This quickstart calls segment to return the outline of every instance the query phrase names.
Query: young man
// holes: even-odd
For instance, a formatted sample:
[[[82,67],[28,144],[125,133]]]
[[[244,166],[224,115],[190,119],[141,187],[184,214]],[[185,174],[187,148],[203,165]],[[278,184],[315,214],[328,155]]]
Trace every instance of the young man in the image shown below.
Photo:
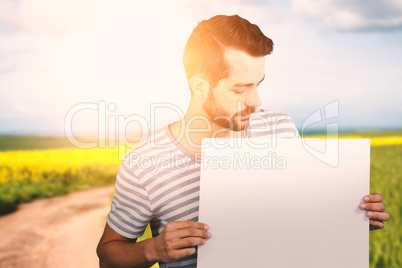
[[[196,267],[196,246],[205,244],[211,235],[208,231],[208,225],[198,222],[198,213],[201,142],[202,138],[218,137],[248,137],[265,136],[270,139],[283,138],[299,138],[299,133],[288,115],[257,109],[261,104],[258,92],[258,87],[265,77],[265,56],[273,51],[273,42],[262,33],[259,27],[236,15],[237,16],[216,16],[199,23],[189,38],[184,52],[183,61],[191,93],[190,104],[184,118],[155,132],[150,138],[127,153],[116,178],[115,193],[105,229],[97,249],[101,267],[151,267],[155,262],[159,262],[160,267]],[[361,209],[370,210],[367,214],[371,219],[371,229],[384,228],[384,223],[389,217],[382,203],[382,196],[378,194],[365,196]],[[137,243],[136,239],[141,235],[149,222],[153,232],[153,238]]]

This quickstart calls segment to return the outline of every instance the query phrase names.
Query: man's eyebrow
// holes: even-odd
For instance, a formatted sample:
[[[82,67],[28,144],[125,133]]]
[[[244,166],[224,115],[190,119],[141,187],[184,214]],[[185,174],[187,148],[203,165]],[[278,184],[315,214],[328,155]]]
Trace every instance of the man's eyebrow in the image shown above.
[[[251,86],[255,83],[238,83],[233,85],[236,87],[246,87]],[[259,85],[265,78],[265,74],[264,77],[256,84]]]

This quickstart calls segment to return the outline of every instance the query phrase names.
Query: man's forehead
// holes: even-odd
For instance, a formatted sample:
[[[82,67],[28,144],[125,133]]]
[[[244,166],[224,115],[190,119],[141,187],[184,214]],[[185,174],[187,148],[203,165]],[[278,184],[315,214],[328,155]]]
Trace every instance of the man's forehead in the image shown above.
[[[225,58],[230,66],[231,71],[230,71],[232,78],[242,78],[254,81],[254,82],[259,81],[263,79],[265,75],[265,57],[263,56],[259,57],[255,57],[250,55],[245,52],[239,50],[229,49],[225,49]]]

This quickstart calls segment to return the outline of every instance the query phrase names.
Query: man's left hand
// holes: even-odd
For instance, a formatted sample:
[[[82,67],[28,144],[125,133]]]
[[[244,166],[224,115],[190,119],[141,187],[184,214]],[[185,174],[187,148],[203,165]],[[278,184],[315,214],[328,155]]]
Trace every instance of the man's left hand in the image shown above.
[[[363,197],[363,201],[365,202],[360,204],[360,209],[365,210],[367,210],[366,216],[370,219],[370,230],[382,229],[385,225],[384,221],[387,221],[389,218],[389,214],[385,212],[386,209],[383,203],[383,197],[381,194],[375,193],[373,194],[367,195]]]

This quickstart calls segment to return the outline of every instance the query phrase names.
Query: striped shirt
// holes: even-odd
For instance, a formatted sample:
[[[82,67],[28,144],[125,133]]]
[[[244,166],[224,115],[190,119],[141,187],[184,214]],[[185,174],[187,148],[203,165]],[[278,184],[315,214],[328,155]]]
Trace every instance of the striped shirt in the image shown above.
[[[115,188],[115,193],[107,220],[108,225],[116,232],[125,237],[135,239],[142,235],[148,223],[150,223],[153,236],[157,236],[168,222],[177,221],[198,221],[200,186],[200,173],[201,161],[186,151],[173,137],[167,125],[151,135],[149,139],[127,152],[117,174]],[[247,134],[249,138],[265,136],[273,141],[277,138],[298,138],[299,134],[291,118],[286,114],[256,109],[256,112],[251,115],[247,129]],[[196,267],[197,255],[193,254],[173,263],[159,263],[160,268],[173,267]]]

